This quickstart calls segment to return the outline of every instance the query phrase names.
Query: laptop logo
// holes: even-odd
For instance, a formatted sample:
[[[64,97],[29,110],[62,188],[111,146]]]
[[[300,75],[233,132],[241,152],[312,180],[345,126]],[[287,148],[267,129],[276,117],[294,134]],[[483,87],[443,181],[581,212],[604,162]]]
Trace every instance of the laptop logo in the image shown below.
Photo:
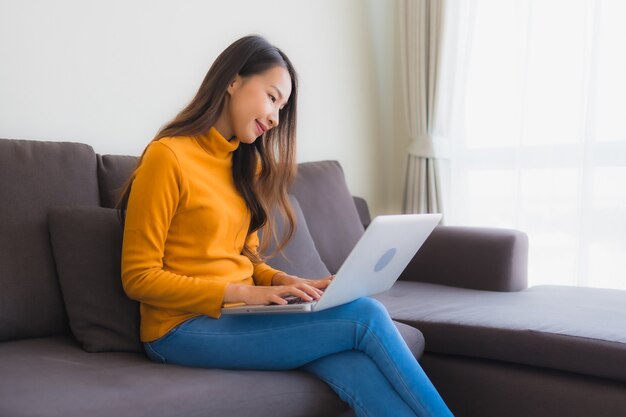
[[[397,248],[391,248],[381,256],[374,267],[374,272],[378,272],[387,266],[395,255],[397,250],[395,249]]]

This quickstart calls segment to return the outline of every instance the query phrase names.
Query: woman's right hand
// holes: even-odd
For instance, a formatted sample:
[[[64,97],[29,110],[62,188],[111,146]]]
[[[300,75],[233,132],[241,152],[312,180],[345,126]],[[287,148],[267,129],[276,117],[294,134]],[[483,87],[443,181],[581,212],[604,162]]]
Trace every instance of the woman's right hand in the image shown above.
[[[289,303],[282,297],[291,296],[295,296],[307,301],[311,301],[320,297],[319,291],[313,287],[304,284],[292,285],[270,286],[261,286],[234,284],[228,284],[225,290],[223,303],[239,302],[243,302],[249,305],[268,305],[272,303],[283,305]]]

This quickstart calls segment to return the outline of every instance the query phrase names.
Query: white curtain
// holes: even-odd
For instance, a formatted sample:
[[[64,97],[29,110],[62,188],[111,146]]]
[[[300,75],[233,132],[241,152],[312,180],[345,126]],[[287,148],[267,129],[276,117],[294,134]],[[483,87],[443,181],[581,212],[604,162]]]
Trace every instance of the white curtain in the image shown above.
[[[559,284],[626,289],[626,47],[626,0],[458,0],[445,18],[456,23],[446,25],[446,39],[442,88],[454,98],[449,164],[444,185],[448,224],[503,227],[522,230],[529,235],[529,284]]]
[[[439,174],[439,158],[445,157],[441,144],[442,140],[436,137],[437,131],[436,123],[438,88],[443,10],[443,0],[400,0],[398,10],[398,34],[400,45],[401,72],[404,114],[409,141],[407,159],[403,208],[403,213],[442,213],[441,181]]]

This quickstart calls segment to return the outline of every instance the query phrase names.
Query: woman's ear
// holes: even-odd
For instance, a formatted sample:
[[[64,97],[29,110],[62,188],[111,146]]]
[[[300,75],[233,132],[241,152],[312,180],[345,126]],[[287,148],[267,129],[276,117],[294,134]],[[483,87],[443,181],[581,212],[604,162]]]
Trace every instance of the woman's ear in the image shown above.
[[[238,73],[231,81],[228,86],[226,91],[230,94],[231,94],[238,89],[242,82],[242,78]]]

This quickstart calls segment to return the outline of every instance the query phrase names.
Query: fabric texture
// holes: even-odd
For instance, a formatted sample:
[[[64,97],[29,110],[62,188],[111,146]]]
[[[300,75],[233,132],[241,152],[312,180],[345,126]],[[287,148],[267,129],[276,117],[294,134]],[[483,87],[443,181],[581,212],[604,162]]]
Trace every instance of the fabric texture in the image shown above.
[[[425,158],[409,154],[407,156],[406,179],[403,201],[403,213],[443,213],[442,194],[442,184],[439,173],[439,160],[436,158]]]
[[[364,232],[364,228],[362,224],[352,196],[349,191],[342,168],[337,161],[319,161],[299,164],[296,179],[290,190],[298,200],[315,244],[325,265],[332,274],[336,273]]]
[[[49,229],[58,276],[72,332],[85,350],[91,352],[119,351],[138,352],[143,351],[139,336],[139,304],[127,297],[123,290],[120,275],[120,262],[122,238],[122,228],[118,218],[118,210],[98,207],[52,207],[49,213]]]
[[[0,343],[0,368],[3,372],[0,387],[0,416],[93,417],[127,416],[166,417],[193,414],[193,410],[201,410],[204,417],[240,416],[245,417],[274,417],[278,408],[281,416],[298,417],[323,416],[343,417],[354,416],[347,406],[323,381],[302,371],[277,372],[269,371],[234,371],[168,367],[150,361],[144,353],[104,352],[96,354],[85,352],[71,336],[61,336],[13,341]],[[414,355],[420,355],[423,348],[423,335],[411,326],[395,323],[405,341],[412,349]]]
[[[321,259],[316,247],[311,236],[305,219],[297,199],[292,194],[289,197],[296,219],[296,227],[292,238],[282,252],[278,252],[274,257],[266,260],[267,264],[276,269],[292,275],[304,278],[324,278],[331,275]],[[271,239],[265,255],[273,253],[278,245]],[[281,222],[277,223],[277,236],[280,237],[287,226]],[[263,239],[263,229],[258,232],[259,239]],[[274,218],[281,219],[278,213],[273,213]]]
[[[47,213],[50,206],[64,204],[98,205],[99,201],[96,174],[96,160],[94,151],[89,145],[76,143],[0,139],[0,341],[65,334],[69,331],[66,314],[56,274],[47,225]]]
[[[386,306],[394,319],[420,329],[428,342],[428,351],[434,353],[487,359],[551,369],[626,382],[626,291],[562,286],[536,286],[520,292],[501,292],[472,290],[425,283],[399,281],[387,292],[373,296]]]
[[[528,276],[528,236],[520,231],[511,229],[450,226],[437,226],[400,276],[399,280],[429,282],[457,287],[491,291],[519,291],[527,288]]]
[[[162,138],[149,144],[142,161],[136,172],[128,202],[122,249],[122,280],[125,291],[130,298],[140,301],[141,324],[140,328],[141,340],[145,342],[158,338],[182,321],[198,315],[220,316],[226,286],[230,283],[248,285],[271,285],[272,278],[278,271],[263,263],[254,264],[242,252],[245,242],[253,252],[258,248],[257,231],[248,235],[250,213],[232,178],[232,154],[241,145],[236,138],[229,142],[213,126],[207,134],[196,137],[180,137]]]
[[[100,200],[102,207],[114,208],[119,198],[121,192],[121,188],[130,176],[137,163],[139,158],[135,156],[121,155],[103,155],[97,154],[97,166]]]
[[[458,417],[554,417],[558,416],[577,417],[615,417],[624,415],[626,408],[626,398],[624,384],[600,378],[494,360],[488,360],[449,355],[428,353],[424,357],[421,364],[448,404]],[[579,360],[584,361],[584,355]]]
[[[441,44],[443,28],[443,0],[416,1],[410,0],[399,1],[398,32],[404,99],[403,104],[407,131],[410,140],[408,151],[403,207],[403,213],[442,213],[442,194],[438,160],[443,155],[441,139],[435,139],[434,133],[441,131],[442,126],[436,126],[441,99],[438,85],[441,71]]]
[[[353,196],[353,200],[357,209],[360,219],[361,223],[365,229],[367,228],[371,222],[371,216],[366,200],[360,197]]]
[[[302,371],[230,371],[218,369],[198,369],[152,363],[144,354],[119,352],[87,353],[70,337],[54,337],[0,343],[0,366],[3,382],[0,386],[0,415],[15,417],[43,416],[48,417],[105,417],[118,416],[151,417],[193,416],[212,417],[270,417],[279,415],[292,417],[337,416],[350,408],[321,380]]]

